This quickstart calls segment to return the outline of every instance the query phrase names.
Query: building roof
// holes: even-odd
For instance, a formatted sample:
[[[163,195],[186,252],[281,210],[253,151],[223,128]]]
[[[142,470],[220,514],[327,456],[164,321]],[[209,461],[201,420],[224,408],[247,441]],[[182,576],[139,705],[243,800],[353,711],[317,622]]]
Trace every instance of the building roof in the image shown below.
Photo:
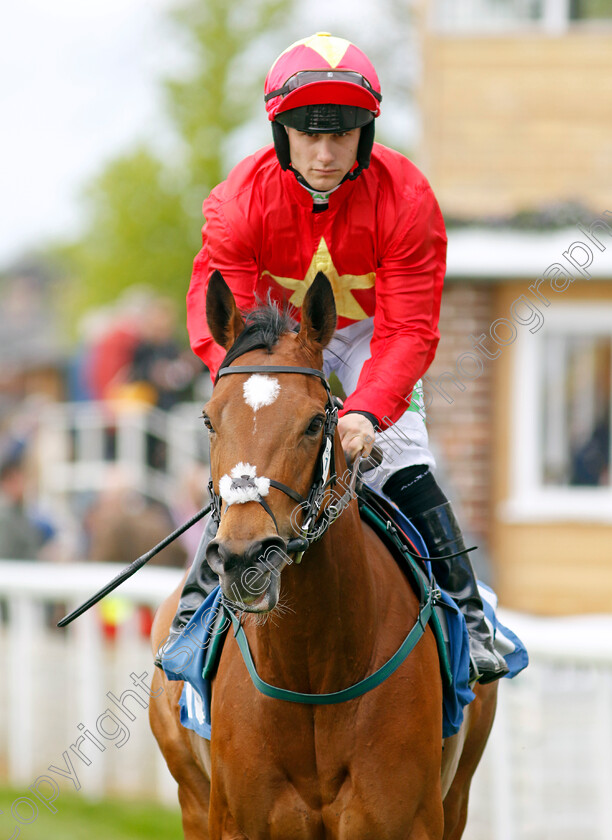
[[[455,279],[489,280],[493,279],[538,278],[550,266],[555,263],[562,265],[570,275],[587,278],[612,280],[612,237],[604,235],[603,228],[593,231],[593,235],[597,236],[604,250],[599,250],[590,237],[576,226],[553,230],[533,232],[513,229],[494,229],[483,226],[473,226],[448,230],[448,261],[447,278]],[[564,255],[566,251],[575,261],[586,265],[592,254],[592,262],[582,274]]]

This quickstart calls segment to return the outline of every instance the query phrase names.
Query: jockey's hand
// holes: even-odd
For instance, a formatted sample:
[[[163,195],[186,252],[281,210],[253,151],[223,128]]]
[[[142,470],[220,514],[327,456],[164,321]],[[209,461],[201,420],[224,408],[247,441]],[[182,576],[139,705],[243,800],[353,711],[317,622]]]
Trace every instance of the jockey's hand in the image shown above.
[[[350,413],[338,418],[338,429],[343,450],[348,463],[353,463],[357,457],[367,457],[370,453],[375,440],[375,430],[370,420],[360,413]]]

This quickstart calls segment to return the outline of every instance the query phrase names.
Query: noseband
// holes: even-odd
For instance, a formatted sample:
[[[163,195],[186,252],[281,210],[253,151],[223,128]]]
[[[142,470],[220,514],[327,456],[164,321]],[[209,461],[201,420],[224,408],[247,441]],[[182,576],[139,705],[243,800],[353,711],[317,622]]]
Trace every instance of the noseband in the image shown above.
[[[327,488],[334,485],[336,480],[335,472],[330,476],[330,468],[334,460],[334,437],[338,419],[338,408],[325,376],[320,370],[305,367],[252,365],[254,366],[230,366],[220,369],[216,382],[220,377],[231,374],[252,374],[289,373],[316,376],[325,387],[327,398],[325,408],[326,417],[323,429],[323,439],[317,462],[317,467],[314,481],[306,498],[290,487],[273,479],[269,479],[270,486],[281,491],[298,503],[305,511],[303,523],[300,527],[303,535],[289,541],[287,547],[288,553],[296,553],[295,562],[299,563],[304,552],[311,542],[320,539],[334,520],[344,508],[344,497],[335,504],[329,505],[321,512],[324,495]],[[212,517],[219,525],[221,517],[222,496],[214,491],[212,477],[209,483],[209,490],[212,502]],[[264,498],[258,492],[255,499],[272,519],[278,534],[278,527],[275,516]],[[251,489],[255,488],[255,480],[248,476],[241,476],[235,480]],[[349,487],[348,494],[353,492]]]

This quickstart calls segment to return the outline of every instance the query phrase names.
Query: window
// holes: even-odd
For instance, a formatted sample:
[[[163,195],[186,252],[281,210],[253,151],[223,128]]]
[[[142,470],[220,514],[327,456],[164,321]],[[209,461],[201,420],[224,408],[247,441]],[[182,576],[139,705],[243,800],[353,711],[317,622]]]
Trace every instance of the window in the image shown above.
[[[552,32],[562,32],[567,28],[568,24],[593,21],[612,20],[612,0],[431,0],[432,20],[434,29],[444,32],[457,32],[472,33],[477,32],[504,33],[531,28],[541,29]]]
[[[511,478],[511,490],[506,512],[510,517],[519,519],[566,518],[612,521],[612,303],[603,301],[599,304],[556,304],[548,311],[544,310],[545,323],[536,334],[519,333],[514,360]]]
[[[610,424],[612,339],[605,335],[571,334],[551,331],[551,335],[542,337],[542,364],[540,370],[540,387],[543,397],[543,409],[540,421],[540,443],[542,455],[542,482],[544,486],[610,486]]]
[[[609,0],[570,0],[570,11],[569,16],[571,21],[594,20],[603,20],[605,19],[612,20],[612,2]]]
[[[434,15],[437,26],[445,31],[466,31],[485,28],[490,29],[501,28],[510,24],[522,23],[538,20],[542,15],[542,5],[546,0],[434,0]]]

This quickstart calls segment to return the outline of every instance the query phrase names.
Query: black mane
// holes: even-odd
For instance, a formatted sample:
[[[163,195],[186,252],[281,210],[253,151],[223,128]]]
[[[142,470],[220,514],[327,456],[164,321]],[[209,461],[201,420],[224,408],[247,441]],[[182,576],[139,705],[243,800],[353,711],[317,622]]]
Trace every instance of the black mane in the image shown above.
[[[227,353],[221,364],[220,369],[227,367],[237,358],[254,349],[265,349],[270,353],[283,334],[297,331],[298,327],[297,321],[292,317],[291,311],[288,306],[282,308],[268,296],[268,301],[243,314],[246,326]]]

